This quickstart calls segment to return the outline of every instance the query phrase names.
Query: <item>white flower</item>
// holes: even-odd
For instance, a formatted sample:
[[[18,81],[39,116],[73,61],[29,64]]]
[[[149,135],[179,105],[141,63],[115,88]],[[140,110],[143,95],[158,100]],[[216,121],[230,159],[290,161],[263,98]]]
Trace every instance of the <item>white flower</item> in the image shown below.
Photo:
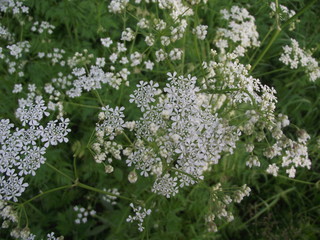
[[[110,46],[113,42],[111,39],[112,38],[107,37],[109,38],[102,38],[100,39],[103,46],[109,48]]]
[[[23,90],[22,85],[23,84],[16,84],[15,83],[14,88],[12,92],[13,93],[19,93]]]
[[[192,30],[192,33],[196,35],[198,39],[203,40],[206,38],[208,26],[206,25],[200,25],[198,26]]]
[[[142,232],[144,229],[143,225],[144,219],[145,217],[151,214],[151,209],[142,208],[141,206],[135,207],[133,203],[130,203],[130,206],[133,210],[135,214],[134,216],[129,215],[127,219],[125,220],[128,222],[132,222],[137,221],[138,223],[138,230]]]
[[[144,62],[145,66],[145,68],[149,70],[153,70],[154,64],[154,63],[149,60]]]
[[[267,173],[271,174],[276,177],[278,174],[279,167],[277,166],[275,165],[277,164],[272,163],[274,164],[269,165],[266,171]]]

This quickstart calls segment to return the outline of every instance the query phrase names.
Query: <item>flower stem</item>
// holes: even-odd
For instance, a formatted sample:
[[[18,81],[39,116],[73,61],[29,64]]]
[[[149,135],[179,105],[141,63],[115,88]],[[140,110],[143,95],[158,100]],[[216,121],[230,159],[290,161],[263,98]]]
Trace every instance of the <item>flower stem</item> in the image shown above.
[[[252,73],[252,72],[260,62],[265,55],[273,44],[283,29],[290,25],[293,21],[301,15],[317,1],[318,0],[312,0],[304,7],[298,12],[293,16],[286,21],[281,27],[282,28],[278,27],[274,30],[274,32],[268,44],[267,45],[260,54],[255,62],[251,68],[249,72],[249,74]]]
[[[47,161],[45,164],[57,172],[63,176],[67,178],[73,182],[74,180],[66,174],[61,171],[49,163]]]
[[[73,186],[77,186],[81,188],[96,192],[111,196],[119,198],[126,200],[128,200],[132,202],[136,202],[133,199],[123,196],[115,194],[112,193],[107,191],[101,190],[97,188],[91,186],[78,182]]]
[[[282,175],[278,175],[278,177],[282,178],[287,180],[296,182],[309,185],[315,185],[315,183],[305,181],[297,179],[287,177]]]
[[[71,184],[67,185],[66,185],[51,189],[41,193],[35,196],[30,199],[25,201],[26,202],[21,203],[21,206],[23,206],[28,203],[34,200],[43,196],[44,195],[54,192],[69,188],[73,187],[75,185],[69,185]]]

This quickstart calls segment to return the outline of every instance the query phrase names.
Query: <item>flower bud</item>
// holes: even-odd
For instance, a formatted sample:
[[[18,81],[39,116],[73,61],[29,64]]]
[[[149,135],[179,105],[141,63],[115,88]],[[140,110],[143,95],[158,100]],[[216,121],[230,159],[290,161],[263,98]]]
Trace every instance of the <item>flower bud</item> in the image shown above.
[[[131,183],[135,183],[137,181],[138,177],[138,176],[135,171],[136,170],[134,170],[130,172],[128,176],[128,181]]]
[[[113,166],[109,165],[106,165],[105,168],[105,172],[108,173],[112,173],[114,169]]]

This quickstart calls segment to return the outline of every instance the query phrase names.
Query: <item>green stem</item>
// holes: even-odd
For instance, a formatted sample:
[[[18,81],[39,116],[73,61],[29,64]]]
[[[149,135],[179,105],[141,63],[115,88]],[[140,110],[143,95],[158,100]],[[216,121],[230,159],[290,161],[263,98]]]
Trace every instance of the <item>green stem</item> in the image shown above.
[[[133,146],[134,146],[133,142],[132,142],[125,132],[122,132],[122,133],[130,144]]]
[[[251,69],[250,68],[249,74],[253,71],[265,55],[268,51],[281,32],[282,30],[288,26],[294,21],[301,15],[317,1],[318,0],[312,0],[304,7],[298,12],[293,16],[286,21],[282,26],[282,28],[276,28],[268,44],[267,45],[260,54],[258,58],[255,62]]]
[[[297,179],[287,177],[282,175],[278,175],[278,177],[291,181],[300,183],[310,185],[315,185],[315,183],[305,181]]]
[[[43,196],[44,195],[54,192],[69,188],[73,187],[75,185],[65,185],[60,187],[59,187],[48,190],[37,195],[26,201],[22,203],[21,202],[21,206],[23,206],[28,203],[34,200]]]
[[[258,58],[253,65],[250,70],[249,73],[250,74],[260,62],[265,55],[268,51],[274,42],[277,38],[281,31],[282,30],[277,28],[274,32],[274,33],[271,38],[271,39],[267,45],[263,50],[258,57]]]
[[[102,109],[99,107],[90,105],[86,105],[72,102],[63,102],[65,103],[74,105],[86,108],[97,109]]]
[[[271,74],[283,71],[285,69],[283,68],[279,68],[281,69],[277,69],[267,72],[266,72],[259,74],[253,76],[255,77],[259,77]]]
[[[274,28],[275,27],[271,27],[268,32],[265,36],[261,42],[261,45],[263,45],[266,40],[272,32]],[[251,63],[253,59],[256,55],[258,52],[259,48],[257,48],[251,57],[250,56],[249,63]]]
[[[98,189],[94,187],[93,187],[79,182],[74,185],[77,186],[81,188],[96,192],[111,196],[127,200],[132,202],[136,202],[133,199],[123,196],[115,194],[113,194],[113,193]]]
[[[87,148],[89,148],[91,144],[91,141],[94,135],[95,131],[95,130],[94,128],[90,136],[89,140],[87,144]]]
[[[73,161],[73,165],[74,175],[75,179],[78,179],[78,176],[76,164],[76,157],[75,155]]]
[[[102,100],[97,90],[94,90],[94,92],[98,99],[100,104],[101,104],[102,107],[106,106],[105,105],[102,101]]]
[[[45,164],[60,174],[67,178],[73,182],[74,180],[66,174],[61,171],[49,163],[47,161]]]
[[[286,21],[282,26],[283,29],[288,26],[294,21],[301,15],[309,8],[315,3],[317,2],[317,0],[313,0],[311,1],[300,10],[293,16]]]
[[[27,228],[29,224],[29,220],[27,215],[26,210],[24,206],[22,206],[23,211],[26,219],[26,226]]]

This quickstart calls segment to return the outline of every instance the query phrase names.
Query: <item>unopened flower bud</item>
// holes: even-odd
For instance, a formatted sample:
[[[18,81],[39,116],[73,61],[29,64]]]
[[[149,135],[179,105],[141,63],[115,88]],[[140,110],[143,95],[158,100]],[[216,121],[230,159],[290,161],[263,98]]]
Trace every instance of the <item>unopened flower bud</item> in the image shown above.
[[[131,183],[135,183],[137,181],[138,177],[138,176],[135,171],[136,170],[134,170],[130,172],[128,176],[128,181]]]
[[[112,173],[114,169],[113,166],[109,165],[106,165],[105,168],[105,172],[108,173]]]

